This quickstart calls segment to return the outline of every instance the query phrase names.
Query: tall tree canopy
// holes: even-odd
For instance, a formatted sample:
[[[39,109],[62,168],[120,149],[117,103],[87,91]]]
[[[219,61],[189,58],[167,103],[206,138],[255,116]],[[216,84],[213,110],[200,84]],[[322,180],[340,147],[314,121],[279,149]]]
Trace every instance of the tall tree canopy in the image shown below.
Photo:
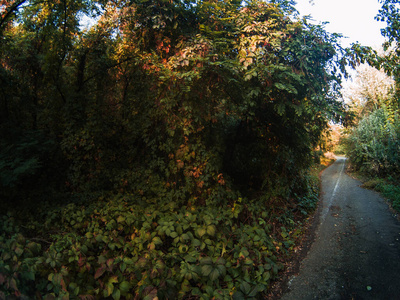
[[[302,170],[307,167],[312,147],[316,145],[329,120],[344,121],[343,104],[337,100],[340,79],[338,71],[341,66],[336,35],[328,34],[323,28],[295,18],[290,2],[230,1],[66,1],[7,1],[3,3],[1,54],[1,84],[2,128],[39,131],[53,140],[61,152],[67,183],[73,190],[130,189],[137,191],[137,186],[145,182],[154,183],[166,193],[184,189],[178,198],[185,203],[196,194],[194,202],[205,202],[219,182],[236,184],[246,190],[251,186],[273,188],[272,178],[280,177],[294,184]],[[86,31],[81,23],[84,14],[98,17],[96,24]],[[37,168],[44,163],[39,161],[29,167]]]
[[[399,65],[400,43],[400,37],[399,33],[400,25],[400,4],[398,0],[381,0],[382,7],[377,16],[377,20],[386,22],[386,28],[381,30],[382,34],[386,39],[386,41],[383,46],[385,51],[387,51],[383,59],[380,60],[380,66],[384,68],[388,75],[393,76],[396,82],[397,93],[399,93],[400,74]]]

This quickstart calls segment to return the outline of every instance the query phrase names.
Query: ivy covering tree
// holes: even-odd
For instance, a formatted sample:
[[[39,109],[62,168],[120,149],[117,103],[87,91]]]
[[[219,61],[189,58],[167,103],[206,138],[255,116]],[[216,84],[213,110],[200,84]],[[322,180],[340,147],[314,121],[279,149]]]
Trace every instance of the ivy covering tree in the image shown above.
[[[280,268],[280,259],[293,245],[293,240],[299,232],[296,215],[305,214],[316,205],[317,190],[309,175],[313,152],[330,120],[346,123],[344,104],[337,100],[344,63],[336,35],[297,17],[290,1],[121,1],[61,0],[57,1],[1,1],[0,42],[0,142],[1,202],[0,269],[0,297],[12,295],[52,299],[136,298],[153,299],[192,298],[245,299],[264,296]],[[96,21],[91,27],[82,23],[85,15]]]

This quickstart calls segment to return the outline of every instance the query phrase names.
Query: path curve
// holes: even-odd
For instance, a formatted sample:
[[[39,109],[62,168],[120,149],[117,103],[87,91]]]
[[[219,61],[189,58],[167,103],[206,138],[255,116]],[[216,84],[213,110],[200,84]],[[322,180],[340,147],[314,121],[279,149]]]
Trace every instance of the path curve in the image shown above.
[[[400,299],[400,224],[390,210],[382,197],[377,193],[360,187],[360,182],[348,176],[345,172],[346,157],[338,157],[335,163],[325,170],[322,175],[322,209],[320,210],[319,223],[316,233],[316,238],[305,259],[302,261],[299,274],[290,279],[288,285],[288,292],[283,295],[282,300],[343,299]]]

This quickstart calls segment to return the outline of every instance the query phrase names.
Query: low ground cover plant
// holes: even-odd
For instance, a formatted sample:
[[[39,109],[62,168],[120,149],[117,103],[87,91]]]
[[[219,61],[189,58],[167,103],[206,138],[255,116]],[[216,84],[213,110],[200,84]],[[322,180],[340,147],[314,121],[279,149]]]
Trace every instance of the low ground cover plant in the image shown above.
[[[59,209],[50,210],[39,219],[34,216],[27,222],[23,222],[11,212],[0,217],[0,298],[6,298],[12,296],[42,299],[152,299],[243,299],[262,298],[282,268],[282,261],[289,254],[301,232],[301,223],[307,214],[315,208],[318,195],[311,193],[300,199],[293,199],[293,203],[285,207],[277,206],[273,210],[258,202],[247,202],[240,198],[225,207],[180,207],[173,203],[145,206],[132,204],[130,197],[121,195],[103,198],[91,204],[71,203]]]

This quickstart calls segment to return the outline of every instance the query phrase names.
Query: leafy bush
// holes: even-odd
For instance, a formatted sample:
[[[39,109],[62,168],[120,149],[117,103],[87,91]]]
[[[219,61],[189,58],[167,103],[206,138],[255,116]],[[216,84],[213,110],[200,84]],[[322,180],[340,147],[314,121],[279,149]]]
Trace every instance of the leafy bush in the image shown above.
[[[1,216],[0,225],[0,299],[6,299],[6,296],[12,295],[18,297],[22,295],[28,295],[35,296],[33,292],[37,287],[46,282],[44,279],[36,279],[36,268],[40,255],[42,255],[42,249],[40,244],[27,240],[19,231],[18,227],[16,227],[13,221],[13,218],[9,216]]]
[[[362,119],[349,137],[348,141],[347,152],[352,164],[356,169],[371,175],[386,176],[394,174],[399,174],[400,168],[400,141],[398,137],[400,136],[400,120],[397,114],[391,121],[388,112],[384,109],[379,109]]]
[[[259,297],[266,291],[282,267],[280,262],[292,248],[299,232],[300,223],[294,220],[294,214],[306,215],[314,209],[317,197],[311,195],[296,200],[286,208],[280,207],[274,212],[266,207],[261,201],[248,202],[239,198],[225,207],[183,207],[173,202],[163,205],[138,206],[132,196],[115,196],[108,199],[101,198],[89,205],[74,203],[68,204],[61,210],[49,210],[44,222],[32,219],[21,224],[9,214],[1,217],[0,258],[0,296],[4,298],[11,295],[63,299],[100,299],[110,297],[115,299],[152,299],[157,296],[161,299],[181,299],[189,297],[197,299],[228,299],[249,299]],[[46,232],[52,232],[50,236],[40,237]]]

